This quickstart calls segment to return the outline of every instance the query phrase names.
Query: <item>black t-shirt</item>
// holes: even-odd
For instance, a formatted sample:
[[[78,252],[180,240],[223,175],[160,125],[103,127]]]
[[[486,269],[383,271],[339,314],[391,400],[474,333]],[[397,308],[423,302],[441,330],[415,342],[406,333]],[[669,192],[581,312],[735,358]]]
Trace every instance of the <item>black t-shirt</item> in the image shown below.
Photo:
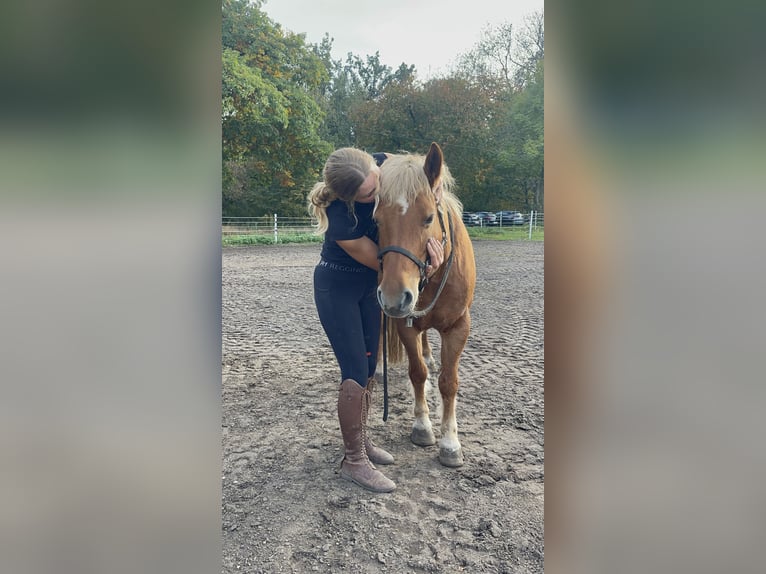
[[[350,267],[367,269],[367,267],[354,259],[335,242],[339,240],[351,240],[366,236],[376,243],[378,239],[377,226],[371,217],[375,204],[354,202],[354,213],[349,213],[347,204],[340,200],[335,200],[327,207],[326,212],[329,221],[321,253],[322,258],[326,261]]]

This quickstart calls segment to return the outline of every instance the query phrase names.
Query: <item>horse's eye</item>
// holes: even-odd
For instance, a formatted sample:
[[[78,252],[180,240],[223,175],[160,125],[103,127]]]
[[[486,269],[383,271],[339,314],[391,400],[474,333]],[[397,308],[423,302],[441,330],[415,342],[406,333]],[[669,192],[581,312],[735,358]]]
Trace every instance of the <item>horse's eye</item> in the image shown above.
[[[426,226],[430,226],[432,223],[434,219],[434,215],[432,214],[425,219],[424,224]]]

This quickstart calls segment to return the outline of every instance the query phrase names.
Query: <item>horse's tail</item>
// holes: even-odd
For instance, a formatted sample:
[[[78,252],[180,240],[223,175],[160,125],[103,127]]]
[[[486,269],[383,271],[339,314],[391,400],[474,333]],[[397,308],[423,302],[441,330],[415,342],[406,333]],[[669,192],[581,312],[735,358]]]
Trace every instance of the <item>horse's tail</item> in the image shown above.
[[[386,316],[382,319],[387,322],[387,339],[385,343],[387,344],[387,361],[392,364],[396,364],[404,362],[406,355],[404,351],[404,346],[399,337],[397,328],[392,319]]]

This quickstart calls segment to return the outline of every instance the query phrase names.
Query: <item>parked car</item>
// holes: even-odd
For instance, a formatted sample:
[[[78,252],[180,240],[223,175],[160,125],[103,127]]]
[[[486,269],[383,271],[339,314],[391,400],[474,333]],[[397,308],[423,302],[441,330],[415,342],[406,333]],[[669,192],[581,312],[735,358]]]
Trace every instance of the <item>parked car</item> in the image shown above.
[[[484,211],[478,211],[480,212],[475,212],[477,216],[479,216],[482,226],[495,226],[498,224],[497,220],[497,216],[493,213],[488,212]]]
[[[463,223],[467,226],[477,226],[481,225],[481,220],[477,214],[470,212],[463,212],[462,217]]]
[[[515,211],[500,211],[495,214],[499,222],[499,225],[505,226],[510,225],[524,225],[526,221],[522,213]]]

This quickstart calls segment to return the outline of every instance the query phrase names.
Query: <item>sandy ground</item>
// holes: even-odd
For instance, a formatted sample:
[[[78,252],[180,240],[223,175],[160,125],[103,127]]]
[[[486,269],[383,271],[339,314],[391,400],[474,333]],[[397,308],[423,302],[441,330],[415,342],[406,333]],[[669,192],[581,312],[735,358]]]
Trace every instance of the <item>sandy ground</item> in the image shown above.
[[[337,473],[343,449],[336,411],[339,372],[313,306],[312,275],[320,244],[224,248],[223,253],[222,522],[223,572],[281,573],[286,572],[409,572],[543,573],[544,430],[543,425],[543,243],[475,241],[478,280],[472,312],[472,331],[461,359],[457,419],[466,465],[453,470],[438,464],[438,446],[418,447],[411,443],[412,405],[405,366],[389,368],[389,420],[382,422],[382,383],[371,412],[371,431],[375,441],[396,456],[395,465],[381,468],[398,486],[392,494],[374,494],[344,480]],[[438,439],[438,414],[435,389],[430,400],[432,422]],[[438,358],[439,335],[431,330],[432,345]]]

